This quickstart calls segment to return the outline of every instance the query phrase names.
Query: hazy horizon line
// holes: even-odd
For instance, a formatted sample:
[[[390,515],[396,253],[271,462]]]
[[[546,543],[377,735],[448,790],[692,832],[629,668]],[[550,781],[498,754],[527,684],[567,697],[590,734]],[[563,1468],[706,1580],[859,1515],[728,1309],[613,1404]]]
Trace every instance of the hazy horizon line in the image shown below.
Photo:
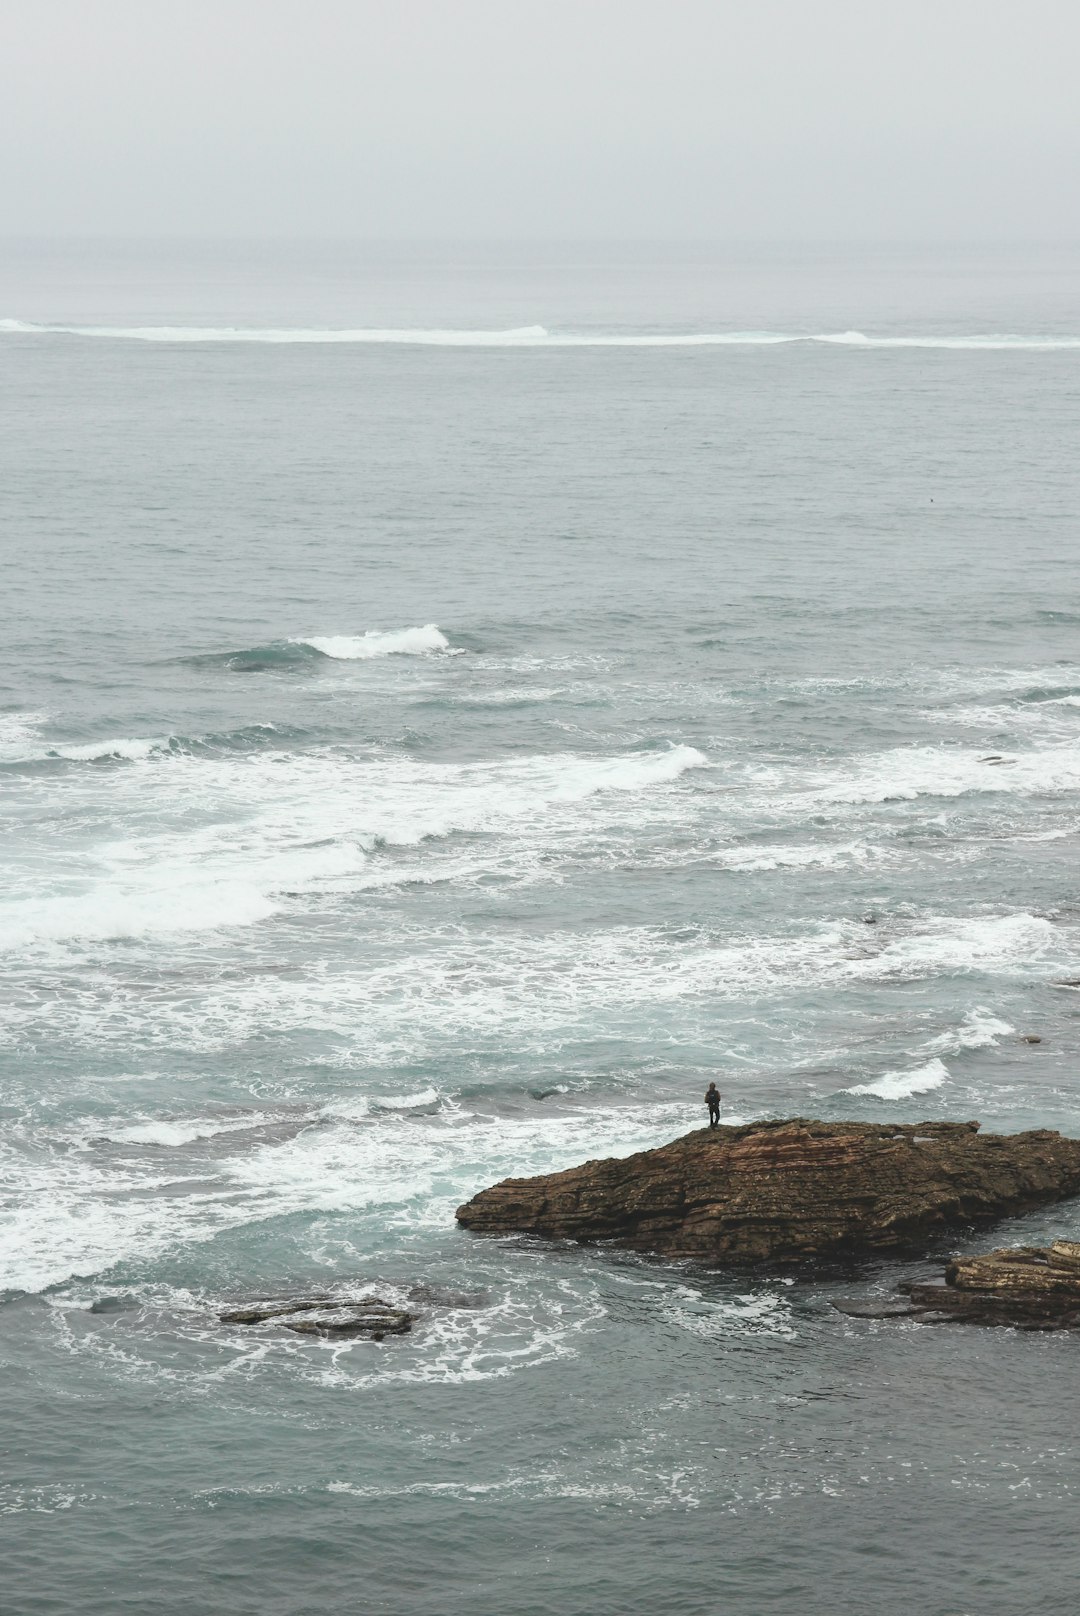
[[[262,244],[421,247],[517,247],[662,248],[667,247],[728,249],[773,247],[808,251],[841,248],[897,250],[984,248],[1057,249],[1080,247],[1080,235],[1060,237],[950,236],[920,236],[916,237],[753,235],[740,236],[534,235],[402,235],[264,232],[238,234],[214,232],[155,232],[140,234],[125,232],[0,232],[0,245],[87,244],[141,245],[186,243],[224,245]]]

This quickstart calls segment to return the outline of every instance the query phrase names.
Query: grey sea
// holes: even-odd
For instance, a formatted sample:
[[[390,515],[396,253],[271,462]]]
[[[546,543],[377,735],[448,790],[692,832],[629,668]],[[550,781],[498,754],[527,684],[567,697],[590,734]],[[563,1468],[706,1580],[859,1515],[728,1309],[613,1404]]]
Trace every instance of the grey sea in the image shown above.
[[[495,1179],[652,1146],[703,1122],[702,1090],[716,1076],[727,1122],[781,1114],[1079,1129],[1080,897],[1080,574],[1077,563],[1080,251],[910,250],[6,243],[0,265],[0,491],[4,576],[0,674],[0,1175],[0,1498],[4,1609],[13,1616],[287,1616],[341,1610],[429,1616],[1070,1616],[1080,1606],[1075,1339],[846,1319],[830,1300],[927,1271],[925,1260],[814,1276],[739,1276],[607,1250],[475,1239],[456,1228],[455,1206]],[[420,1314],[410,1337],[342,1342],[219,1323],[219,1312],[255,1297],[315,1290],[397,1299]],[[1000,1240],[1080,1239],[1080,1207],[1067,1205],[1005,1224]]]

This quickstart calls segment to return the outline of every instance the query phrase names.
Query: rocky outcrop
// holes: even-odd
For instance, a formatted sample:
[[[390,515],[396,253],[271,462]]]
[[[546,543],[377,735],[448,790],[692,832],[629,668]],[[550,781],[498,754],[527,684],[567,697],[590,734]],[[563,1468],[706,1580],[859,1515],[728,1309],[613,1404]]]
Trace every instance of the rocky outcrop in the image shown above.
[[[955,1259],[946,1266],[944,1284],[914,1284],[907,1288],[909,1301],[915,1314],[925,1322],[968,1322],[992,1325],[1008,1324],[1027,1329],[1080,1328],[1080,1242],[1057,1241],[1045,1248],[1026,1247],[998,1249],[984,1255]]]
[[[736,1265],[791,1262],[918,1248],[937,1232],[1018,1212],[1080,1193],[1080,1142],[1047,1130],[1008,1136],[979,1133],[979,1123],[924,1123],[915,1126],[794,1119],[695,1131],[664,1146],[626,1157],[592,1161],[559,1173],[500,1182],[457,1209],[458,1220],[467,1230],[491,1234],[523,1233],[582,1242],[609,1241],[641,1251]]]
[[[967,1323],[1011,1326],[1026,1330],[1080,1329],[1080,1242],[1057,1241],[1045,1248],[1027,1247],[998,1249],[983,1255],[955,1259],[946,1266],[943,1282],[905,1282],[899,1288],[907,1298],[835,1301],[833,1305],[841,1312],[858,1318],[908,1318],[921,1323]]]
[[[415,1320],[415,1315],[369,1295],[353,1300],[325,1296],[267,1301],[223,1312],[219,1316],[222,1323],[248,1325],[272,1323],[299,1334],[335,1338],[366,1337],[380,1342],[385,1336],[409,1333]]]

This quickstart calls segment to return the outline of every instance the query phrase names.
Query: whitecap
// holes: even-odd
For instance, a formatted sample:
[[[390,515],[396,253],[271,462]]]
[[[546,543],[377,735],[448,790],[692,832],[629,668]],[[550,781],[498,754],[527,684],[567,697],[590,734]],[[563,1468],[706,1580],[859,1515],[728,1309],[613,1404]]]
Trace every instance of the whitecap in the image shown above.
[[[964,917],[927,917],[920,929],[888,943],[879,956],[873,972],[895,970],[902,974],[935,974],[942,971],[991,970],[1034,964],[1055,946],[1055,927],[1048,919],[1025,912],[1008,915]]]
[[[964,1018],[958,1027],[951,1029],[928,1041],[923,1047],[928,1051],[932,1050],[944,1053],[992,1047],[997,1044],[998,1040],[1015,1032],[1014,1027],[985,1007],[975,1006]]]
[[[121,883],[102,883],[78,895],[15,899],[0,907],[0,950],[14,950],[39,942],[101,942],[163,934],[247,926],[269,919],[278,905],[249,881],[188,880],[171,886],[152,880],[147,886],[137,888]]]
[[[437,1088],[428,1087],[417,1092],[403,1095],[374,1095],[371,1103],[379,1109],[394,1111],[403,1111],[430,1106],[437,1103],[440,1097]]]
[[[22,711],[18,712],[0,712],[0,762],[21,761],[33,756],[40,744],[39,726],[47,722],[47,715],[43,713]]]
[[[550,335],[541,325],[500,330],[469,329],[288,327],[112,326],[37,323],[5,318],[0,323],[0,333],[11,335],[68,336],[163,343],[353,344],[377,344],[470,347],[535,346],[547,344]]]
[[[293,639],[290,643],[306,645],[334,660],[365,660],[392,655],[419,655],[450,650],[450,642],[435,624],[431,623],[423,626],[391,631],[369,631],[357,636],[314,636]]]
[[[170,737],[124,738],[105,740],[79,745],[58,745],[49,749],[47,756],[76,761],[96,762],[109,760],[144,761],[156,753],[170,750]]]
[[[989,793],[1028,796],[1080,789],[1080,744],[1072,740],[1060,744],[1008,755],[1007,767],[989,757],[984,750],[937,746],[910,746],[857,757],[834,771],[798,774],[790,770],[756,770],[751,779],[780,789],[769,792],[769,806],[805,813],[808,803],[832,806],[886,803],[928,797],[953,798],[969,794]],[[783,787],[787,786],[792,794],[785,799]]]
[[[0,333],[12,336],[70,336],[155,343],[370,344],[472,348],[608,348],[751,347],[811,343],[858,348],[972,351],[1068,351],[1080,348],[1080,337],[1065,335],[994,334],[872,335],[853,330],[837,332],[780,332],[760,330],[657,332],[550,330],[538,324],[507,329],[459,328],[380,328],[188,326],[107,326],[35,323],[9,318],[0,320]]]
[[[253,1150],[224,1157],[216,1165],[219,1178],[210,1186],[201,1178],[181,1195],[172,1170],[167,1178],[112,1158],[106,1170],[94,1152],[28,1157],[1,1143],[4,1179],[14,1191],[10,1205],[0,1210],[0,1286],[37,1291],[76,1275],[98,1274],[121,1260],[147,1260],[182,1245],[210,1240],[224,1230],[288,1215],[376,1209],[382,1227],[414,1228],[421,1217],[425,1226],[452,1230],[455,1207],[482,1186],[516,1171],[539,1172],[567,1166],[589,1154],[628,1154],[687,1128],[696,1118],[696,1107],[661,1104],[630,1108],[594,1107],[564,1115],[550,1110],[526,1117],[491,1119],[483,1129],[448,1129],[442,1116],[388,1112],[376,1129],[328,1119],[287,1139],[260,1142]],[[146,1163],[163,1163],[162,1152],[147,1151]],[[169,1184],[167,1198],[146,1193]]]
[[[415,846],[456,833],[534,835],[545,814],[554,821],[588,799],[656,791],[672,786],[688,771],[708,767],[708,758],[691,746],[675,745],[664,750],[608,756],[545,754],[493,763],[434,764],[392,754],[349,758],[338,752],[198,756],[178,753],[166,777],[110,780],[110,825],[156,812],[164,827],[126,840],[101,839],[85,847],[78,869],[60,877],[74,889],[29,897],[10,890],[0,902],[0,948],[17,949],[33,942],[92,941],[255,925],[270,918],[297,892],[357,891],[382,879],[368,875],[369,856],[378,848]],[[400,871],[399,879],[430,879],[432,873]],[[487,855],[488,865],[506,858],[506,846]]]
[[[849,1087],[844,1092],[853,1095],[869,1096],[889,1100],[900,1100],[919,1094],[930,1092],[942,1086],[949,1079],[949,1073],[941,1059],[935,1057],[923,1065],[913,1068],[890,1071],[870,1082]]]
[[[1080,337],[1072,336],[1026,335],[1017,334],[927,335],[914,336],[894,335],[871,336],[855,330],[813,336],[811,340],[822,343],[861,348],[894,349],[919,349],[961,351],[1067,351],[1080,349]]]
[[[266,1118],[260,1114],[252,1114],[242,1118],[225,1121],[216,1119],[198,1118],[187,1121],[147,1120],[108,1128],[94,1137],[115,1144],[128,1144],[179,1148],[197,1141],[231,1133],[250,1130],[265,1122]]]
[[[399,925],[371,969],[344,972],[214,978],[201,982],[198,997],[156,997],[153,1016],[139,1020],[140,1057],[147,1061],[158,1046],[212,1052],[307,1027],[341,1043],[343,1069],[370,1070],[397,1064],[434,1069],[462,1040],[502,1048],[508,1038],[533,1048],[624,1033],[627,1008],[658,1037],[693,1037],[719,1000],[772,999],[798,991],[969,974],[1023,979],[1068,969],[1076,950],[1075,934],[1038,916],[1022,915],[965,918],[927,915],[883,945],[878,931],[859,922],[827,923],[800,933],[712,937],[695,927],[680,932],[664,925],[561,930],[548,936],[490,926],[463,937],[454,925]],[[9,1006],[2,1036],[12,1044],[60,1035],[92,1039],[97,1050],[113,1044],[128,1058],[131,1044],[130,1005],[123,995],[106,993],[89,1001],[66,994],[30,994]]]
[[[709,860],[733,871],[749,873],[767,872],[779,869],[798,869],[818,867],[836,871],[851,865],[873,867],[897,862],[900,856],[895,850],[877,847],[861,842],[843,844],[821,844],[746,846],[724,849],[709,856]]]

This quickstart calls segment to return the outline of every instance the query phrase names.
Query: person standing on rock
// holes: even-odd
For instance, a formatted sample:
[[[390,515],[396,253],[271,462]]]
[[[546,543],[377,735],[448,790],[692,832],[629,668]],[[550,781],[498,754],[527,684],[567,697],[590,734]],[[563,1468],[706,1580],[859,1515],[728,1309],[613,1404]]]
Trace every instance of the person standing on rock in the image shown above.
[[[709,1126],[713,1128],[719,1126],[721,1096],[714,1082],[710,1082],[704,1098],[709,1111]]]

